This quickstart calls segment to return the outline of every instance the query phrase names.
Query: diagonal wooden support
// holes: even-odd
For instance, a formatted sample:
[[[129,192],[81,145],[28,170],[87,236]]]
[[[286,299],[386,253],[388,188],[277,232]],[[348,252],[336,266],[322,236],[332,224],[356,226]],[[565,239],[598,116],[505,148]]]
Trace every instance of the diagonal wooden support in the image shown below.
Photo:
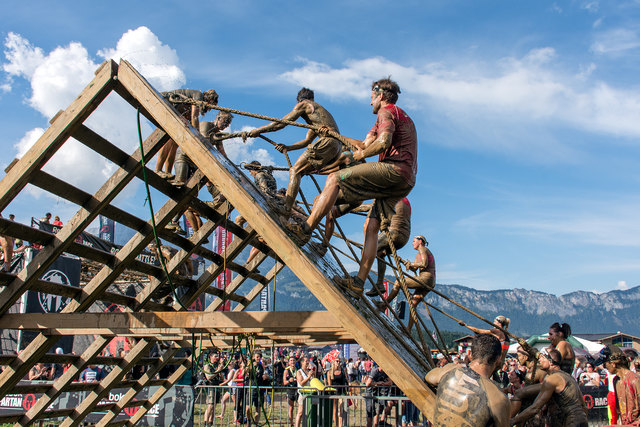
[[[104,290],[123,272],[130,262],[132,262],[153,238],[153,235],[136,233],[115,256],[114,266],[105,265],[101,271],[83,288],[82,297],[77,301],[73,301],[66,306],[62,311],[66,313],[84,311],[90,307],[100,294]],[[170,199],[155,213],[155,220],[157,228],[164,228],[173,217],[184,208],[190,197],[194,196],[197,189],[198,180],[194,177],[186,184],[186,197],[179,202]]]
[[[146,286],[144,290],[140,292],[136,298],[137,302],[137,305],[134,311],[138,311],[145,307],[148,302],[149,302],[154,291],[164,282],[154,278],[148,286]],[[215,221],[210,220],[205,222],[199,231],[197,236],[198,242],[200,242],[221,224],[227,217],[221,216]],[[192,254],[196,250],[197,246],[194,246],[191,250],[187,251],[181,250],[172,259],[167,267],[170,274],[172,274],[177,269],[184,259]],[[220,210],[225,210],[226,203]]]
[[[62,228],[56,235],[51,244],[47,246],[35,256],[33,260],[20,272],[11,284],[0,293],[0,313],[6,312],[30,286],[34,281],[39,279],[56,259],[72,244],[77,236],[98,216],[102,208],[108,205],[135,176],[135,172],[141,168],[140,153],[138,149],[131,157],[131,173],[122,168],[117,170],[114,174],[96,193]],[[164,132],[156,132],[149,137],[150,145],[155,144],[164,137]]]
[[[284,264],[278,262],[265,276],[268,280],[267,284],[262,283],[258,283],[246,294],[246,298],[248,302],[246,304],[240,303],[232,310],[234,311],[240,311],[245,309],[260,294],[264,288],[268,286],[268,283],[272,281],[275,276],[284,268]]]
[[[202,275],[197,279],[198,285],[190,290],[183,296],[183,305],[190,306],[209,286],[224,270],[225,268],[224,262],[217,265],[212,263]],[[234,239],[223,256],[233,260],[248,245],[255,235],[255,231],[253,231],[243,239]],[[178,303],[174,303],[174,307],[176,310],[183,309]]]
[[[53,123],[20,160],[7,173],[0,183],[0,211],[4,210],[13,198],[24,188],[31,173],[36,170],[41,169],[44,165],[55,153],[70,136],[74,128],[84,121],[106,97],[112,89],[117,71],[117,65],[110,59],[104,62],[96,72],[96,76],[81,93]]]
[[[23,416],[16,425],[29,425],[40,417],[48,407],[58,397],[65,387],[78,378],[78,375],[89,365],[89,361],[100,353],[110,341],[112,337],[107,337],[101,336],[96,339],[84,352],[80,357],[78,361],[72,365],[64,372],[62,376],[55,381],[48,391],[41,396],[38,400]]]
[[[387,321],[374,317],[370,307],[362,301],[350,300],[330,279],[343,274],[336,266],[325,259],[318,264],[312,260],[311,254],[296,246],[281,227],[275,215],[271,211],[264,197],[247,179],[241,172],[204,139],[195,134],[175,113],[158,93],[137,72],[129,63],[122,60],[118,72],[118,80],[158,123],[162,123],[165,130],[210,181],[214,182],[224,196],[261,236],[267,244],[293,271],[327,309],[333,313],[347,330],[351,332],[365,350],[382,366],[392,379],[425,414],[431,415],[434,407],[435,396],[423,380],[428,370],[426,363],[407,349],[415,345],[400,339],[389,331],[393,326]]]
[[[135,346],[125,357],[122,363],[114,367],[110,373],[100,382],[100,386],[97,390],[90,393],[85,398],[69,417],[62,422],[60,426],[65,427],[76,426],[83,420],[109,391],[114,385],[119,382],[126,373],[130,371],[138,360],[147,354],[156,341],[152,340],[146,340],[142,339]]]
[[[166,393],[186,372],[191,365],[191,360],[187,360],[176,369],[176,370],[165,382],[165,384],[161,385],[154,395],[149,398],[140,408],[124,425],[131,426],[135,426],[142,418]]]
[[[238,275],[227,286],[224,290],[224,294],[213,301],[206,307],[205,311],[210,312],[218,310],[224,303],[226,301],[231,299],[227,296],[232,294],[239,289],[241,285],[245,282],[247,278],[246,276]],[[256,265],[260,265],[267,257],[262,251],[255,257]],[[248,302],[242,306],[245,307],[251,302],[249,300]],[[270,280],[268,273],[266,278]]]
[[[106,265],[83,289],[77,300],[73,300],[63,309],[62,313],[80,312],[86,310],[99,298],[101,294],[125,269],[151,240],[153,235],[137,233],[114,257],[114,266]],[[5,394],[26,375],[31,366],[51,348],[60,337],[52,337],[39,334],[24,350],[15,361],[0,373],[0,397]],[[170,199],[156,214],[156,224],[160,227],[164,227],[177,212],[183,209],[189,198],[193,196],[197,189],[198,180],[194,177],[187,183],[185,192],[186,197],[179,202]]]
[[[170,348],[156,361],[134,385],[130,387],[124,395],[120,399],[103,417],[96,425],[98,427],[108,425],[129,403],[136,395],[140,391],[149,384],[154,377],[172,358],[178,350],[177,348]]]

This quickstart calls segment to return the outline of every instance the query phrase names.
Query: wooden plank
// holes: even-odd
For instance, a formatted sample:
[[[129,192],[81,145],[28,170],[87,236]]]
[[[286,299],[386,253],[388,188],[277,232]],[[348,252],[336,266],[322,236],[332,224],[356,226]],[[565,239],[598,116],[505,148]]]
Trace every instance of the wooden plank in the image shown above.
[[[177,328],[190,330],[207,329],[217,329],[231,334],[244,329],[252,329],[277,332],[287,331],[292,332],[302,329],[322,331],[327,330],[343,330],[342,325],[336,320],[335,316],[327,311],[292,311],[274,312],[269,311],[215,312],[165,312],[87,313],[50,313],[6,314],[0,318],[0,329],[17,329],[28,330],[55,329],[63,331],[76,331],[76,334],[85,334],[84,329],[140,329]]]
[[[174,373],[169,376],[164,385],[160,386],[158,389],[140,408],[126,423],[127,426],[135,426],[142,418],[164,395],[168,390],[172,388],[175,383],[184,375],[191,365],[191,361],[187,361],[179,366]]]
[[[131,180],[134,176],[132,172],[137,168],[141,168],[139,149],[131,156],[139,162],[130,173],[122,169],[118,169],[106,183],[95,193],[94,197],[77,212],[58,232],[52,242],[39,252],[33,259],[0,294],[0,313],[5,313],[30,286],[32,282],[40,278],[54,261],[61,254],[73,243],[75,239],[97,216],[103,207],[110,203]],[[153,138],[160,138],[164,135],[156,133]]]
[[[116,416],[126,407],[131,406],[131,401],[142,389],[150,384],[156,374],[171,360],[173,355],[179,350],[177,349],[168,349],[144,374],[135,384],[129,387],[127,391],[108,411],[104,416],[95,426],[105,426],[115,419]],[[147,402],[139,401],[134,403],[137,406],[143,405]]]
[[[197,286],[189,289],[183,297],[183,305],[188,307],[206,290],[208,289],[210,284],[224,271],[225,267],[231,268],[231,263],[227,262],[221,262],[218,264],[212,263],[197,280],[198,284]],[[254,236],[252,231],[245,239],[234,239],[223,255],[229,259],[233,259],[241,253]],[[177,310],[184,310],[184,308],[175,302],[173,307]]]
[[[99,72],[80,94],[22,157],[19,162],[10,169],[0,183],[0,211],[4,210],[8,205],[25,186],[31,173],[41,168],[55,153],[69,137],[75,126],[83,122],[107,96],[112,89],[118,66],[110,59],[102,65]]]
[[[237,275],[225,289],[225,294],[222,296],[218,296],[218,298],[211,302],[205,309],[206,312],[212,312],[218,310],[224,303],[230,299],[227,295],[232,295],[236,291],[237,291],[247,278],[248,277],[241,275]],[[261,252],[255,258],[258,266],[268,257],[265,254]],[[242,306],[246,307],[251,302],[248,302]],[[268,279],[269,273],[264,277]]]
[[[105,290],[127,267],[146,246],[153,239],[153,235],[137,233],[123,247],[118,253],[114,255],[114,259],[111,265],[105,265],[101,271],[84,287],[82,295],[78,302],[73,301],[66,306],[63,310],[64,313],[78,312],[87,310],[98,298],[101,292]],[[187,197],[179,202],[169,199],[155,214],[155,220],[157,228],[164,228],[175,215],[177,213],[182,211],[187,201],[189,195],[193,195],[197,190],[197,179],[192,178],[186,185],[186,189],[188,190]]]
[[[48,391],[41,396],[37,401],[20,419],[16,424],[23,425],[28,425],[39,418],[42,414],[49,406],[71,382],[78,378],[78,375],[89,365],[89,361],[97,355],[104,349],[111,339],[102,336],[96,338],[83,353],[76,362],[72,365],[57,379],[53,382]]]
[[[133,368],[136,360],[141,358],[144,354],[148,352],[155,342],[154,340],[140,340],[130,351],[125,357],[122,364],[115,366],[109,374],[104,379],[100,381],[100,387],[96,390],[88,394],[85,398],[73,412],[59,425],[63,427],[77,426],[92,410],[109,392],[113,386],[121,380],[123,376]]]
[[[336,265],[324,258],[313,257],[311,253],[296,246],[281,227],[275,215],[271,212],[263,195],[253,187],[242,173],[204,139],[195,134],[167,105],[162,98],[133,68],[129,63],[122,60],[118,72],[118,80],[144,107],[193,161],[210,181],[215,183],[225,197],[261,236],[272,250],[285,262],[326,308],[336,316],[345,328],[351,332],[365,350],[382,366],[392,379],[425,414],[432,414],[436,395],[427,387],[423,379],[427,369],[420,360],[407,351],[408,347],[416,348],[412,342],[397,339],[389,330],[395,327],[389,322],[379,321],[365,302],[349,299],[330,279],[343,274]]]
[[[147,304],[151,299],[154,292],[163,284],[168,281],[166,277],[162,277],[161,279],[155,278],[136,296],[136,306],[135,311],[139,310]],[[174,278],[179,268],[191,255],[196,247],[195,245],[188,251],[182,250],[178,251],[167,263],[167,270],[170,277]],[[198,231],[194,238],[199,243],[214,230],[218,227],[219,223],[211,221],[206,221]]]
[[[113,265],[109,266],[105,265],[101,271],[82,289],[82,293],[78,300],[73,300],[63,309],[64,313],[78,312],[85,311],[99,298],[101,294],[124,270],[150,241],[153,236],[137,233],[114,257]],[[0,396],[4,395],[11,388],[23,377],[38,359],[50,349],[53,344],[58,340],[58,336],[48,337],[40,333],[24,350],[16,361],[7,367],[0,375]],[[177,212],[183,210],[188,197],[178,203],[171,199],[155,214],[158,227],[164,227]],[[197,189],[197,179],[192,178],[186,185],[187,195],[195,193]],[[65,231],[64,227],[60,232]]]
[[[258,297],[264,288],[268,286],[268,283],[270,283],[284,267],[284,263],[276,263],[272,268],[266,276],[269,277],[269,281],[265,284],[266,283],[258,283],[247,293],[246,298],[248,302],[245,304],[239,304],[232,310],[237,311],[243,310],[254,300]]]

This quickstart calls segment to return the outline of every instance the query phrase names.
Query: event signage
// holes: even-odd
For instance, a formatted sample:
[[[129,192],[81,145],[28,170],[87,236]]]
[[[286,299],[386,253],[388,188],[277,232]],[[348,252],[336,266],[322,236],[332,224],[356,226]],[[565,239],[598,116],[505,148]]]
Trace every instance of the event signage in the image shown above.
[[[194,395],[193,387],[189,386],[176,385],[171,388],[145,415],[137,424],[144,426],[160,426],[193,427]],[[0,415],[5,415],[28,411],[42,395],[38,393],[30,393],[26,394],[7,394],[0,401]],[[49,408],[54,410],[78,407],[81,403],[91,392],[62,392]],[[111,390],[99,404],[117,403],[129,389],[121,388]],[[146,400],[155,394],[159,387],[155,386],[146,388],[139,392],[134,400]],[[139,406],[126,407],[116,418],[115,421],[128,419],[137,413]],[[98,423],[108,411],[95,411],[84,418],[83,423]],[[28,384],[29,382],[23,381],[19,384]]]

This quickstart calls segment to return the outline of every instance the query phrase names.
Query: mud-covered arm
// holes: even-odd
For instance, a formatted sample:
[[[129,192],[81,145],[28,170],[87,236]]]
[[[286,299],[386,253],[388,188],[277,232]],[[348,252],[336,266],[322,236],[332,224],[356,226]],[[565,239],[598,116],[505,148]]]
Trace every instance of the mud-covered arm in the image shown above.
[[[296,120],[306,112],[313,112],[313,107],[309,104],[305,102],[300,102],[294,107],[292,111],[283,117],[283,120],[294,121]],[[262,133],[273,132],[284,128],[288,125],[280,122],[272,122],[268,124],[258,128],[252,130],[248,132],[248,137],[256,137]]]
[[[381,153],[385,150],[391,145],[392,141],[392,133],[388,132],[381,132],[377,137],[371,134],[368,134],[366,139],[363,141],[364,149],[360,149],[354,152],[354,160],[361,160]]]
[[[425,381],[432,387],[437,387],[439,384],[442,377],[448,372],[457,366],[454,364],[448,364],[443,367],[439,368],[435,368],[430,370],[425,377]]]
[[[539,392],[534,402],[527,408],[515,417],[511,419],[511,425],[515,425],[519,423],[527,420],[539,413],[542,408],[551,398],[556,388],[555,378],[550,377],[541,384]]]

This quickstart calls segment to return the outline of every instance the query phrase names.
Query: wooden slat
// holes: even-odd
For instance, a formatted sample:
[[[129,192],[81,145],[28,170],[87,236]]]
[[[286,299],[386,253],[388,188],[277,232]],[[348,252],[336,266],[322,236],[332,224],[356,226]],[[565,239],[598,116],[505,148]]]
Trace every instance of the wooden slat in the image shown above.
[[[103,207],[108,205],[131,180],[136,169],[141,169],[139,149],[131,157],[128,163],[132,163],[130,173],[122,169],[118,169],[113,175],[77,213],[58,231],[52,242],[36,255],[30,263],[17,275],[16,279],[0,293],[0,313],[4,313],[30,286],[32,282],[40,278],[54,261],[60,255],[73,243],[75,239],[98,215]],[[160,139],[165,135],[161,133],[154,133],[150,138]]]
[[[246,294],[246,298],[248,302],[246,304],[242,303],[238,304],[234,309],[234,311],[238,311],[246,309],[246,307],[258,297],[262,291],[273,279],[284,268],[284,264],[280,263],[276,263],[269,272],[266,276],[269,280],[268,282],[264,283],[258,283]]]
[[[226,263],[223,261],[218,264],[212,263],[198,279],[198,285],[190,289],[183,297],[183,305],[190,306],[204,291],[208,289],[210,284],[224,271],[225,267],[230,268],[230,263]],[[230,259],[234,259],[247,245],[253,238],[253,233],[250,233],[245,239],[234,239],[227,249],[224,255]],[[174,307],[177,310],[185,309],[176,303],[175,302]]]
[[[115,418],[125,407],[129,407],[132,402],[131,401],[144,387],[148,386],[158,372],[171,360],[173,355],[179,350],[177,349],[168,349],[144,374],[141,378],[128,388],[127,392],[112,406],[104,416],[95,426],[105,426],[115,419]],[[139,402],[134,402],[136,406],[140,406],[146,404],[146,401],[137,401]]]
[[[96,390],[88,394],[80,404],[60,425],[62,427],[68,427],[78,425],[92,410],[109,392],[113,386],[121,380],[123,376],[133,368],[136,360],[141,358],[146,353],[147,353],[155,342],[154,340],[140,340],[130,351],[125,357],[122,364],[115,366],[109,374],[104,379],[100,381],[100,387]]]
[[[113,78],[117,71],[117,64],[110,60],[103,63],[99,71],[91,82],[55,121],[25,154],[18,163],[14,165],[0,182],[0,211],[4,210],[13,199],[25,186],[31,173],[43,167],[46,163],[70,136],[75,126],[83,122],[94,110],[110,92],[114,82]]]
[[[392,379],[427,416],[433,412],[435,396],[422,379],[428,370],[421,361],[406,350],[414,344],[396,339],[388,330],[393,327],[390,323],[370,318],[372,311],[363,301],[353,301],[346,297],[330,279],[335,275],[342,276],[340,269],[325,260],[321,268],[310,258],[311,254],[296,246],[269,211],[266,200],[226,158],[202,138],[194,134],[186,124],[169,108],[162,98],[124,59],[120,64],[118,72],[118,81],[134,96],[165,130],[210,181],[214,182],[226,199],[231,201],[238,212],[257,230],[268,245],[292,270],[328,310],[332,312],[357,339],[361,346],[382,366]]]
[[[89,365],[89,361],[101,352],[109,342],[111,338],[103,337],[98,337],[83,353],[76,362],[67,369],[51,386],[48,391],[41,396],[38,400],[20,419],[18,424],[23,425],[28,425],[35,420],[39,418],[42,414],[49,406],[71,382],[78,378],[78,375]]]
[[[122,329],[141,330],[145,329],[178,328],[193,331],[208,329],[215,329],[233,334],[246,330],[282,332],[294,332],[302,329],[309,330],[343,330],[342,326],[329,311],[294,311],[274,312],[264,311],[222,312],[186,312],[168,312],[86,313],[50,313],[6,314],[0,318],[0,329],[16,329],[29,330],[56,329],[66,333],[74,331],[78,334],[86,334],[85,329],[99,330]]]
[[[174,373],[169,376],[164,385],[160,386],[156,392],[150,397],[147,400],[140,408],[126,423],[127,426],[135,426],[142,418],[164,395],[186,372],[191,365],[191,361],[187,361],[178,367]]]

